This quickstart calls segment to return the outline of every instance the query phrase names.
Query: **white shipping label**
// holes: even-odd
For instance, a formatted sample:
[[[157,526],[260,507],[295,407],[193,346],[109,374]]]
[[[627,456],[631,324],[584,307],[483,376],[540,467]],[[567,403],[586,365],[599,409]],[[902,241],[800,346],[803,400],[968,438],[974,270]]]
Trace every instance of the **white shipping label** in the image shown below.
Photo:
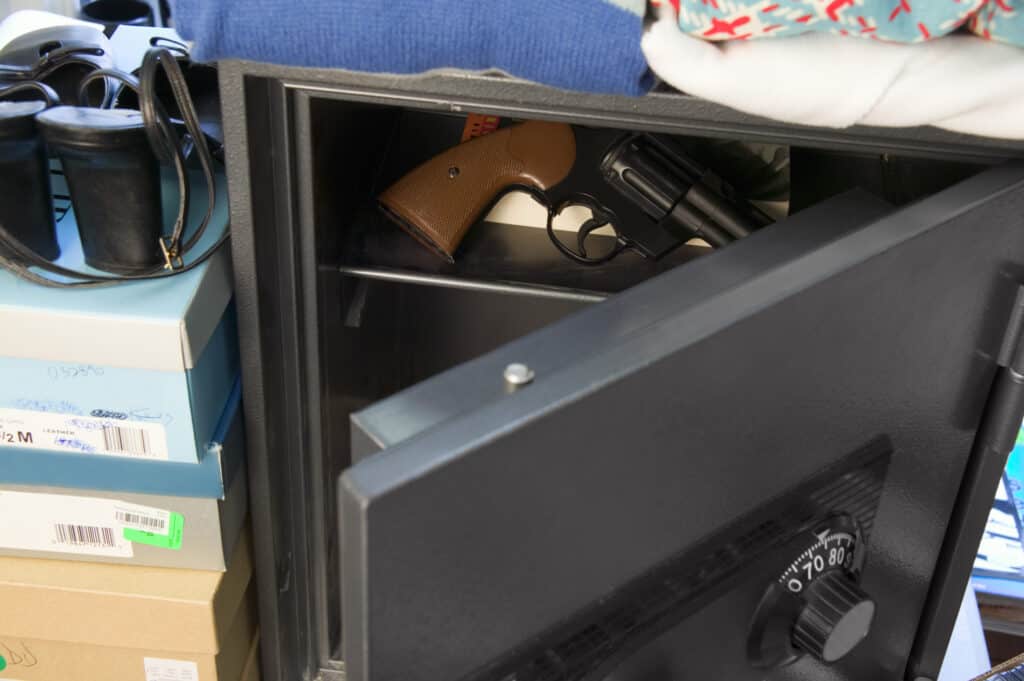
[[[117,501],[113,501],[114,519],[118,526],[135,529],[159,535],[165,535],[169,534],[170,516],[170,511]]]
[[[113,557],[134,557],[133,544],[123,537],[125,524],[118,521],[118,508],[131,513],[132,506],[115,500],[39,493],[0,491],[0,547],[15,549]]]
[[[165,460],[169,458],[164,425],[157,423],[4,408],[0,408],[0,446],[67,451],[83,453],[155,460]]]
[[[145,681],[199,681],[199,673],[197,663],[189,661],[144,657]]]

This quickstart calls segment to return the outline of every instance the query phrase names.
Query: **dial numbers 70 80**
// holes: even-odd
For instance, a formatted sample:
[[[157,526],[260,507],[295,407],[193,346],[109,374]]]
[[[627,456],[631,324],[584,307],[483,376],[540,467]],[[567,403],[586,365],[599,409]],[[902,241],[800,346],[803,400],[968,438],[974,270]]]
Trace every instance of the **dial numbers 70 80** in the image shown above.
[[[822,532],[817,542],[799,555],[788,567],[779,579],[780,583],[793,593],[800,593],[811,582],[827,571],[837,569],[850,570],[854,558],[855,538],[848,532],[836,532],[832,533]]]

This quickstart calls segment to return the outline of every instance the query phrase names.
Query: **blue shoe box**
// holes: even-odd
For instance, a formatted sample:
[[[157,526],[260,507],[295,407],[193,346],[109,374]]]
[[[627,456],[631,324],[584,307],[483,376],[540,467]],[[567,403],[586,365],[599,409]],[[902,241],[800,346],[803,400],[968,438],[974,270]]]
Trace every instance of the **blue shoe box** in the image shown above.
[[[37,467],[35,484],[55,484],[62,470],[79,470],[79,466],[51,465],[56,460],[93,460],[117,457],[156,465],[138,486],[154,484],[168,462],[203,464],[202,459],[239,371],[236,322],[232,301],[232,280],[228,248],[222,248],[209,261],[190,271],[161,280],[124,283],[104,288],[70,290],[38,286],[0,270],[0,425],[0,468],[6,475],[29,476],[28,468]],[[57,223],[62,250],[60,264],[78,269],[85,267],[72,210]],[[227,224],[227,196],[222,185],[213,219],[196,252],[214,241]],[[173,180],[165,182],[165,200],[171,213],[177,192]],[[167,472],[167,480],[203,476],[196,472]],[[201,483],[185,483],[185,488],[201,491]],[[193,211],[197,214],[206,208],[194,199]],[[84,472],[82,480],[94,478],[96,474]]]
[[[165,461],[152,461],[121,457],[83,455],[76,453],[22,449],[0,450],[0,485],[27,485],[98,491],[215,499],[222,499],[236,477],[245,477],[243,446],[227,450],[223,444],[233,430],[241,431],[240,419],[240,384],[236,378],[222,415],[206,447],[206,455],[196,464],[185,464]]]
[[[0,556],[30,557],[204,570],[224,570],[244,527],[248,510],[248,498],[243,421],[240,406],[240,384],[236,382],[213,435],[206,455],[199,464],[152,462],[116,457],[97,457],[45,452],[15,459],[15,466],[0,466],[0,515],[8,519],[0,525]]]

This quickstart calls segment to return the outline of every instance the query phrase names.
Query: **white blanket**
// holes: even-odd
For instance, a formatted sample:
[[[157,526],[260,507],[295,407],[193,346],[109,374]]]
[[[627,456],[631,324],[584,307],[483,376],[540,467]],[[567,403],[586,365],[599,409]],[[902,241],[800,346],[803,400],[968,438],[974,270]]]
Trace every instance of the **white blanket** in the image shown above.
[[[830,127],[845,127],[857,124],[893,127],[931,125],[958,132],[1008,139],[1024,140],[1024,49],[969,36],[949,36],[925,43],[910,45],[851,39],[829,34],[807,34],[789,38],[711,43],[681,33],[671,12],[667,12],[647,29],[642,41],[643,51],[654,73],[678,90],[746,112],[792,123]]]

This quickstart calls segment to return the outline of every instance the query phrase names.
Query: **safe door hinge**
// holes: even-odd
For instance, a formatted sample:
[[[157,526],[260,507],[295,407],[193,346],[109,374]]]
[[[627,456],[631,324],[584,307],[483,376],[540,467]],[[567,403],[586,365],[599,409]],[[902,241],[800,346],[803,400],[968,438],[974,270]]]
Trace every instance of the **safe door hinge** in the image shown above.
[[[944,655],[976,553],[977,543],[983,533],[995,490],[1024,418],[1024,288],[1019,286],[998,357],[998,366],[984,408],[932,581],[927,604],[919,625],[918,637],[911,655],[907,679],[936,678]]]
[[[1000,368],[995,380],[979,435],[982,443],[1005,457],[1014,446],[1024,415],[1024,286],[1020,286],[1017,291],[997,361]]]
[[[1016,297],[1009,318],[1000,349],[997,361],[1000,366],[1010,368],[1024,375],[1024,333],[1024,285],[1017,288]]]

